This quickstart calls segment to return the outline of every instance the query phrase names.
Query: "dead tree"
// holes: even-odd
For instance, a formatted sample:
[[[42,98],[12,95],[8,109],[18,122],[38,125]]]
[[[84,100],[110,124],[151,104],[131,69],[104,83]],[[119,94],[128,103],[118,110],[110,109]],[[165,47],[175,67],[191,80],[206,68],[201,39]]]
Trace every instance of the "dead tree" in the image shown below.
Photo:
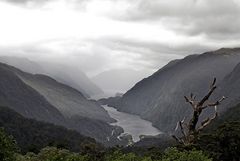
[[[200,132],[201,131],[208,125],[218,116],[217,107],[217,106],[221,104],[222,100],[223,102],[225,98],[224,96],[220,99],[213,103],[209,102],[209,99],[210,97],[216,89],[217,88],[216,83],[216,79],[215,77],[212,83],[211,82],[210,88],[207,94],[199,101],[196,100],[196,96],[195,95],[191,93],[190,96],[191,97],[184,96],[186,102],[190,104],[193,110],[193,114],[188,124],[186,123],[185,122],[185,118],[181,121],[179,121],[175,130],[177,130],[179,127],[182,135],[183,136],[179,137],[173,135],[173,138],[179,142],[181,144],[188,145],[193,144],[196,140]],[[208,108],[212,108],[210,107],[214,107],[215,111],[214,115],[211,117],[209,117],[202,121],[198,127],[199,122],[199,118],[202,113],[202,111]]]

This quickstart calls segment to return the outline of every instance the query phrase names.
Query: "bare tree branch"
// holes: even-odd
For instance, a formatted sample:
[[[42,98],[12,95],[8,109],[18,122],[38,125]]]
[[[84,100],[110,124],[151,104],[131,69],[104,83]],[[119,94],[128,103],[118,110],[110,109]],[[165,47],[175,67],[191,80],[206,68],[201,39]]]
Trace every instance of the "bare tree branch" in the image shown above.
[[[226,98],[224,95],[223,97],[214,103],[209,103],[202,107],[202,109],[204,109],[208,107],[213,107],[217,106],[221,104],[221,102],[223,102]]]
[[[185,144],[184,143],[181,139],[174,135],[171,136],[179,143],[181,144]]]
[[[223,99],[225,99],[227,98],[223,96],[222,98],[214,103],[211,103],[207,105],[210,106],[215,106],[220,105],[221,102],[225,100]]]
[[[188,123],[189,124],[184,123],[185,119],[182,119],[184,120],[178,122],[175,131],[179,130],[178,129],[179,126],[180,128],[182,136],[183,137],[178,138],[178,137],[173,135],[173,137],[178,143],[187,145],[194,143],[200,131],[202,130],[208,125],[218,116],[217,107],[219,105],[227,98],[223,96],[222,98],[213,103],[209,103],[209,101],[208,101],[210,97],[216,89],[216,79],[215,77],[210,85],[210,87],[209,92],[200,100],[202,101],[196,101],[196,96],[192,93],[191,92],[190,97],[184,96],[186,102],[190,104],[191,105],[193,109],[193,113],[192,117]],[[215,114],[210,118],[208,118],[202,121],[200,127],[197,127],[199,120],[201,114],[203,110],[207,108],[208,107],[215,107]]]
[[[190,103],[193,108],[194,106],[194,100],[190,99],[186,96],[184,96],[185,99],[187,103]]]
[[[195,101],[196,97],[197,96],[192,93],[190,95],[190,96],[193,101]]]
[[[185,138],[186,138],[186,134],[183,126],[184,121],[179,121],[179,125],[182,133],[184,137]]]
[[[210,87],[211,88],[215,86],[216,82],[216,78],[214,76],[214,79]]]
[[[192,92],[190,95],[191,99],[193,99],[193,95],[194,96]]]
[[[210,87],[210,90],[209,91],[198,104],[198,107],[204,106],[203,105],[209,98],[215,90],[217,88],[215,84],[216,84],[216,79],[215,77]]]
[[[218,114],[216,111],[213,117],[207,119],[200,124],[202,124],[197,130],[198,132],[202,130],[204,129],[202,128],[204,128],[212,122],[218,115]]]

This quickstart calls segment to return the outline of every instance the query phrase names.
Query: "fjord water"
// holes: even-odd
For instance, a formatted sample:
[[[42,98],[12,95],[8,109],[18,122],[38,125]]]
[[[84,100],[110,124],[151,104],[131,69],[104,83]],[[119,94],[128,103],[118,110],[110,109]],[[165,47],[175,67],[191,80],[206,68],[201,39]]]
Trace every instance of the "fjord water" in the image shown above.
[[[126,133],[132,135],[133,141],[136,142],[140,140],[139,136],[144,135],[150,136],[154,136],[162,133],[161,132],[161,131],[154,127],[153,127],[151,122],[144,120],[141,118],[139,116],[126,113],[117,111],[115,108],[107,106],[103,106],[103,107],[107,112],[108,110],[109,115],[116,120],[118,121],[110,125],[116,125],[121,127],[124,129],[124,133]]]

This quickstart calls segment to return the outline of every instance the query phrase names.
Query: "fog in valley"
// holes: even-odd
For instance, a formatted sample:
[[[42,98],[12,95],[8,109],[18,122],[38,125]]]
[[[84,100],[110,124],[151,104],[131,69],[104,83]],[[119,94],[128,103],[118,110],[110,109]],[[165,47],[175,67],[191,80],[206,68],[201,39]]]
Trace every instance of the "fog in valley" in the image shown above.
[[[126,0],[105,0],[101,1],[95,0],[82,0],[78,1],[72,0],[50,0],[46,1],[32,0],[0,0],[0,17],[1,21],[0,36],[0,55],[11,57],[24,58],[34,62],[30,66],[18,60],[11,60],[14,65],[18,64],[24,70],[37,73],[50,74],[64,83],[64,78],[68,75],[71,80],[68,80],[71,85],[78,89],[82,89],[78,84],[78,82],[83,82],[84,86],[92,86],[91,89],[83,89],[86,95],[94,95],[98,97],[113,95],[116,93],[124,93],[131,88],[139,81],[149,76],[173,59],[179,59],[191,54],[198,54],[206,51],[213,50],[223,47],[233,47],[238,45],[240,36],[238,30],[240,23],[238,19],[234,19],[239,15],[239,1],[233,0],[224,0],[220,2],[216,0],[211,1],[188,0],[180,1],[172,0],[165,2],[160,1]]]
[[[0,161],[68,161],[72,160],[91,161],[161,161],[165,160],[178,161],[235,161],[240,160],[240,21],[240,0],[0,0]]]

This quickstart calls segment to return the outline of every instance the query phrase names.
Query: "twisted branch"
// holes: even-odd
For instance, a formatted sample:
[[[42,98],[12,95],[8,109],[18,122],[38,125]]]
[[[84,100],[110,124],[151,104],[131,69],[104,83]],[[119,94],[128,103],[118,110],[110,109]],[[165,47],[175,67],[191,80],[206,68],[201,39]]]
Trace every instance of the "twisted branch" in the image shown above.
[[[201,126],[197,129],[197,133],[198,132],[202,130],[208,125],[218,116],[218,112],[216,111],[213,117],[209,118],[208,118],[201,123]],[[215,108],[216,108],[216,107],[215,106]]]
[[[211,85],[210,86],[210,90],[209,91],[198,104],[198,107],[204,106],[203,105],[210,97],[215,90],[217,88],[215,84],[216,84],[216,79],[215,77]]]
[[[210,85],[210,88],[208,92],[200,101],[196,101],[196,96],[191,93],[190,96],[191,97],[184,96],[186,102],[190,104],[192,107],[194,111],[194,114],[187,125],[184,122],[185,118],[181,121],[179,121],[175,130],[176,131],[179,126],[182,134],[182,138],[178,138],[178,137],[173,135],[173,138],[178,142],[181,144],[190,144],[194,142],[194,141],[197,137],[198,136],[194,134],[199,134],[199,132],[212,122],[218,115],[217,108],[217,106],[221,104],[221,103],[227,98],[223,96],[222,98],[213,103],[207,103],[206,103],[209,99],[210,97],[216,89],[217,88],[216,83],[216,79],[215,77]],[[214,115],[210,118],[209,117],[203,121],[201,123],[200,127],[197,127],[202,110],[206,109],[208,107],[215,107],[215,111]],[[184,125],[186,125],[187,133],[185,130],[183,126]],[[207,104],[205,105],[204,105],[205,103]]]
[[[213,107],[217,106],[221,104],[221,102],[222,102],[227,98],[225,96],[221,96],[223,97],[214,103],[209,103],[201,108],[204,109],[208,107]]]

